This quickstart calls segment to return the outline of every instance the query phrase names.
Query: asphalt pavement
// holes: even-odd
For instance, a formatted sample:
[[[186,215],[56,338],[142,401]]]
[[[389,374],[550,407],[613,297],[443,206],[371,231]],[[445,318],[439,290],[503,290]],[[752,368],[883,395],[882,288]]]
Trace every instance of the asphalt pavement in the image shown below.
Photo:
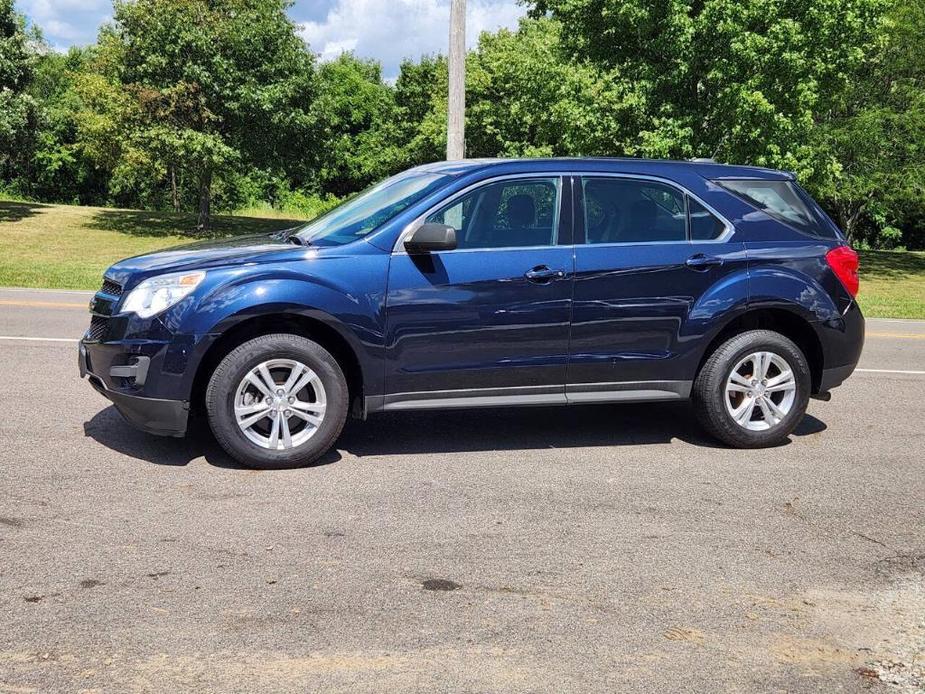
[[[925,679],[925,322],[871,320],[860,370],[825,403],[815,401],[790,443],[775,449],[743,452],[720,447],[701,433],[685,404],[664,404],[386,414],[348,425],[335,451],[315,468],[258,473],[235,466],[204,431],[179,441],[137,433],[77,374],[76,341],[86,327],[89,292],[0,290],[0,692],[115,691],[427,691],[470,692],[707,691],[914,691]]]

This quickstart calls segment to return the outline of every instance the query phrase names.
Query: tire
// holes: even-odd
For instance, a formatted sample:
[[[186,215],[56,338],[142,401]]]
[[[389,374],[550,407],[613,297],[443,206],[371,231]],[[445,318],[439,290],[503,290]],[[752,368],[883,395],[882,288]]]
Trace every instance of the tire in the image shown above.
[[[692,398],[696,415],[703,427],[713,436],[731,447],[745,449],[775,446],[785,441],[805,415],[811,388],[811,374],[805,355],[793,341],[778,333],[767,330],[754,330],[734,336],[720,345],[708,358],[698,374],[693,387]],[[753,377],[762,372],[765,367],[767,387]],[[791,390],[782,365],[789,367],[793,377]],[[762,355],[772,354],[773,359]]]
[[[329,352],[313,341],[293,334],[270,334],[251,339],[231,351],[219,364],[211,376],[206,393],[205,402],[210,428],[222,448],[244,466],[261,469],[283,469],[307,466],[316,461],[328,451],[340,434],[347,416],[349,395],[345,377],[339,365]],[[293,376],[292,393],[285,390],[291,376],[298,371],[299,376]],[[269,387],[262,365],[274,385]]]

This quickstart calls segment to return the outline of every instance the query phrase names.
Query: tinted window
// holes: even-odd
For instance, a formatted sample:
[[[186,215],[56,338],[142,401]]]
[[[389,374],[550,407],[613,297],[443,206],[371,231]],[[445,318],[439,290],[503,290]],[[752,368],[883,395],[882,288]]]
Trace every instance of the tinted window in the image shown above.
[[[801,230],[817,235],[830,235],[805,200],[800,196],[797,186],[789,181],[743,180],[733,181],[720,181],[722,186],[768,214]]]
[[[724,223],[697,201],[689,197],[688,198],[690,221],[690,235],[692,240],[712,240],[721,236],[724,232],[726,228]]]
[[[583,204],[585,219],[586,242],[590,244],[611,243],[636,243],[658,241],[685,241],[687,237],[686,230],[686,209],[683,195],[672,187],[655,182],[617,178],[583,179]]]
[[[428,217],[426,221],[447,224],[457,229],[458,248],[493,248],[555,245],[557,235],[559,190],[558,179],[529,179],[504,181],[483,186],[465,195],[446,207]]]

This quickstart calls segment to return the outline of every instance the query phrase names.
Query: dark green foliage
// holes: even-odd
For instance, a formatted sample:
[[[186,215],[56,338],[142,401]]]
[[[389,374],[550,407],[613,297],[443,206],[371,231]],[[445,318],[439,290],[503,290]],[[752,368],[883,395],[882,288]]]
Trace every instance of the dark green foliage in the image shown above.
[[[317,152],[319,186],[324,190],[338,196],[348,195],[390,174],[400,162],[398,115],[394,91],[382,81],[380,64],[373,61],[361,60],[349,53],[344,53],[339,58],[320,66],[318,95],[312,112],[317,128],[318,143],[324,143]]]
[[[32,168],[28,156],[34,146],[35,138],[41,115],[39,105],[27,92],[33,79],[37,53],[38,34],[26,32],[24,19],[14,11],[13,0],[0,0],[0,177],[0,181],[10,178],[20,171]]]
[[[925,235],[925,0],[532,0],[518,30],[484,34],[467,59],[467,154],[472,157],[602,155],[688,158],[698,156],[793,170],[856,242],[876,247],[923,247]],[[11,0],[0,1],[0,186],[41,200],[200,211],[203,225],[210,205],[223,209],[274,207],[313,213],[395,171],[443,157],[446,143],[447,61],[440,55],[403,63],[394,85],[383,79],[378,63],[348,54],[319,65],[287,16],[288,0],[116,0],[113,23],[101,31],[98,45],[61,56],[47,51],[13,11]]]
[[[221,176],[226,188],[234,190],[234,173],[256,168],[299,175],[305,168],[300,156],[312,141],[309,111],[315,92],[313,61],[286,15],[286,0],[237,0],[169,2],[165,0],[116,0],[113,26],[101,34],[101,48],[108,59],[106,76],[115,87],[129,94],[131,114],[124,126],[130,133],[119,161],[136,162],[129,174],[141,169],[149,176],[161,173],[174,189],[177,176],[194,180],[199,202],[200,226],[208,227],[213,187]]]
[[[846,90],[814,133],[813,146],[831,162],[830,173],[816,181],[819,193],[828,203],[850,236],[874,246],[925,248],[925,51],[925,0],[913,0],[895,4],[885,16],[876,46],[855,76],[851,89]]]

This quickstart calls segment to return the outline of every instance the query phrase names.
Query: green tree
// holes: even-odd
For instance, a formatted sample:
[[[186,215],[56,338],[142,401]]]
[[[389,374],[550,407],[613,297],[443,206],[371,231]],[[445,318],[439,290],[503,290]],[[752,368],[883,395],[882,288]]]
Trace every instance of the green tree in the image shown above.
[[[548,18],[522,20],[518,30],[482,34],[477,48],[467,58],[467,157],[583,155],[643,152],[637,140],[644,118],[629,86],[598,66],[573,62],[561,43],[561,23]],[[403,64],[395,87],[404,145],[410,163],[440,160],[446,148],[447,60],[440,56]]]
[[[36,46],[41,38],[34,32],[27,32],[24,18],[14,11],[13,0],[0,0],[0,169],[8,179],[12,171],[28,167],[40,114],[38,104],[27,92],[33,78],[35,63],[38,57]]]
[[[84,108],[78,87],[85,78],[93,51],[89,49],[72,48],[65,54],[48,51],[41,55],[36,65],[34,79],[28,92],[41,107],[42,117],[35,135],[35,144],[28,172],[22,172],[16,184],[22,192],[38,199],[91,205],[106,203],[109,173],[100,168],[87,156],[80,140],[80,114]]]
[[[325,192],[340,195],[352,193],[392,173],[400,157],[398,117],[393,90],[382,81],[381,68],[378,62],[359,59],[350,53],[344,53],[336,59],[320,66],[318,74],[318,93],[312,113],[318,127],[317,136],[323,146],[318,151],[318,183]]]
[[[805,175],[813,173],[814,157],[808,142],[817,117],[845,89],[874,39],[883,0],[607,0],[533,0],[533,12],[537,17],[548,13],[563,23],[563,39],[576,62],[586,60],[608,69],[627,85],[646,113],[646,127],[640,135],[642,149],[673,157],[710,156],[724,160],[796,169]]]
[[[122,168],[125,181],[136,171],[160,174],[163,181],[176,182],[178,175],[195,183],[200,228],[209,227],[213,188],[219,178],[232,178],[242,169],[302,170],[313,130],[309,111],[315,95],[313,60],[286,14],[288,0],[116,0],[113,24],[101,32],[102,71],[109,83],[128,96],[132,104],[115,121],[122,125],[125,145],[116,148],[119,158],[114,175]],[[120,99],[112,94],[105,101],[109,106]]]
[[[394,87],[399,135],[403,157],[398,164],[402,168],[443,159],[446,151],[446,114],[448,82],[447,61],[445,56],[425,56],[416,62],[408,60],[403,61]]]
[[[478,49],[470,58],[468,65],[468,87],[467,148],[471,156],[564,156],[620,154],[654,154],[640,135],[647,125],[636,86],[630,81],[621,79],[615,70],[571,60],[563,48],[561,23],[547,18],[523,20],[517,32],[505,30],[481,36]]]
[[[876,49],[868,53],[862,69],[858,71],[852,89],[845,92],[825,118],[816,132],[815,143],[820,157],[828,161],[827,175],[819,177],[819,191],[851,240],[862,240],[875,245],[913,245],[921,247],[925,241],[925,230],[921,226],[925,218],[925,51],[925,0],[893,4],[880,28]]]

